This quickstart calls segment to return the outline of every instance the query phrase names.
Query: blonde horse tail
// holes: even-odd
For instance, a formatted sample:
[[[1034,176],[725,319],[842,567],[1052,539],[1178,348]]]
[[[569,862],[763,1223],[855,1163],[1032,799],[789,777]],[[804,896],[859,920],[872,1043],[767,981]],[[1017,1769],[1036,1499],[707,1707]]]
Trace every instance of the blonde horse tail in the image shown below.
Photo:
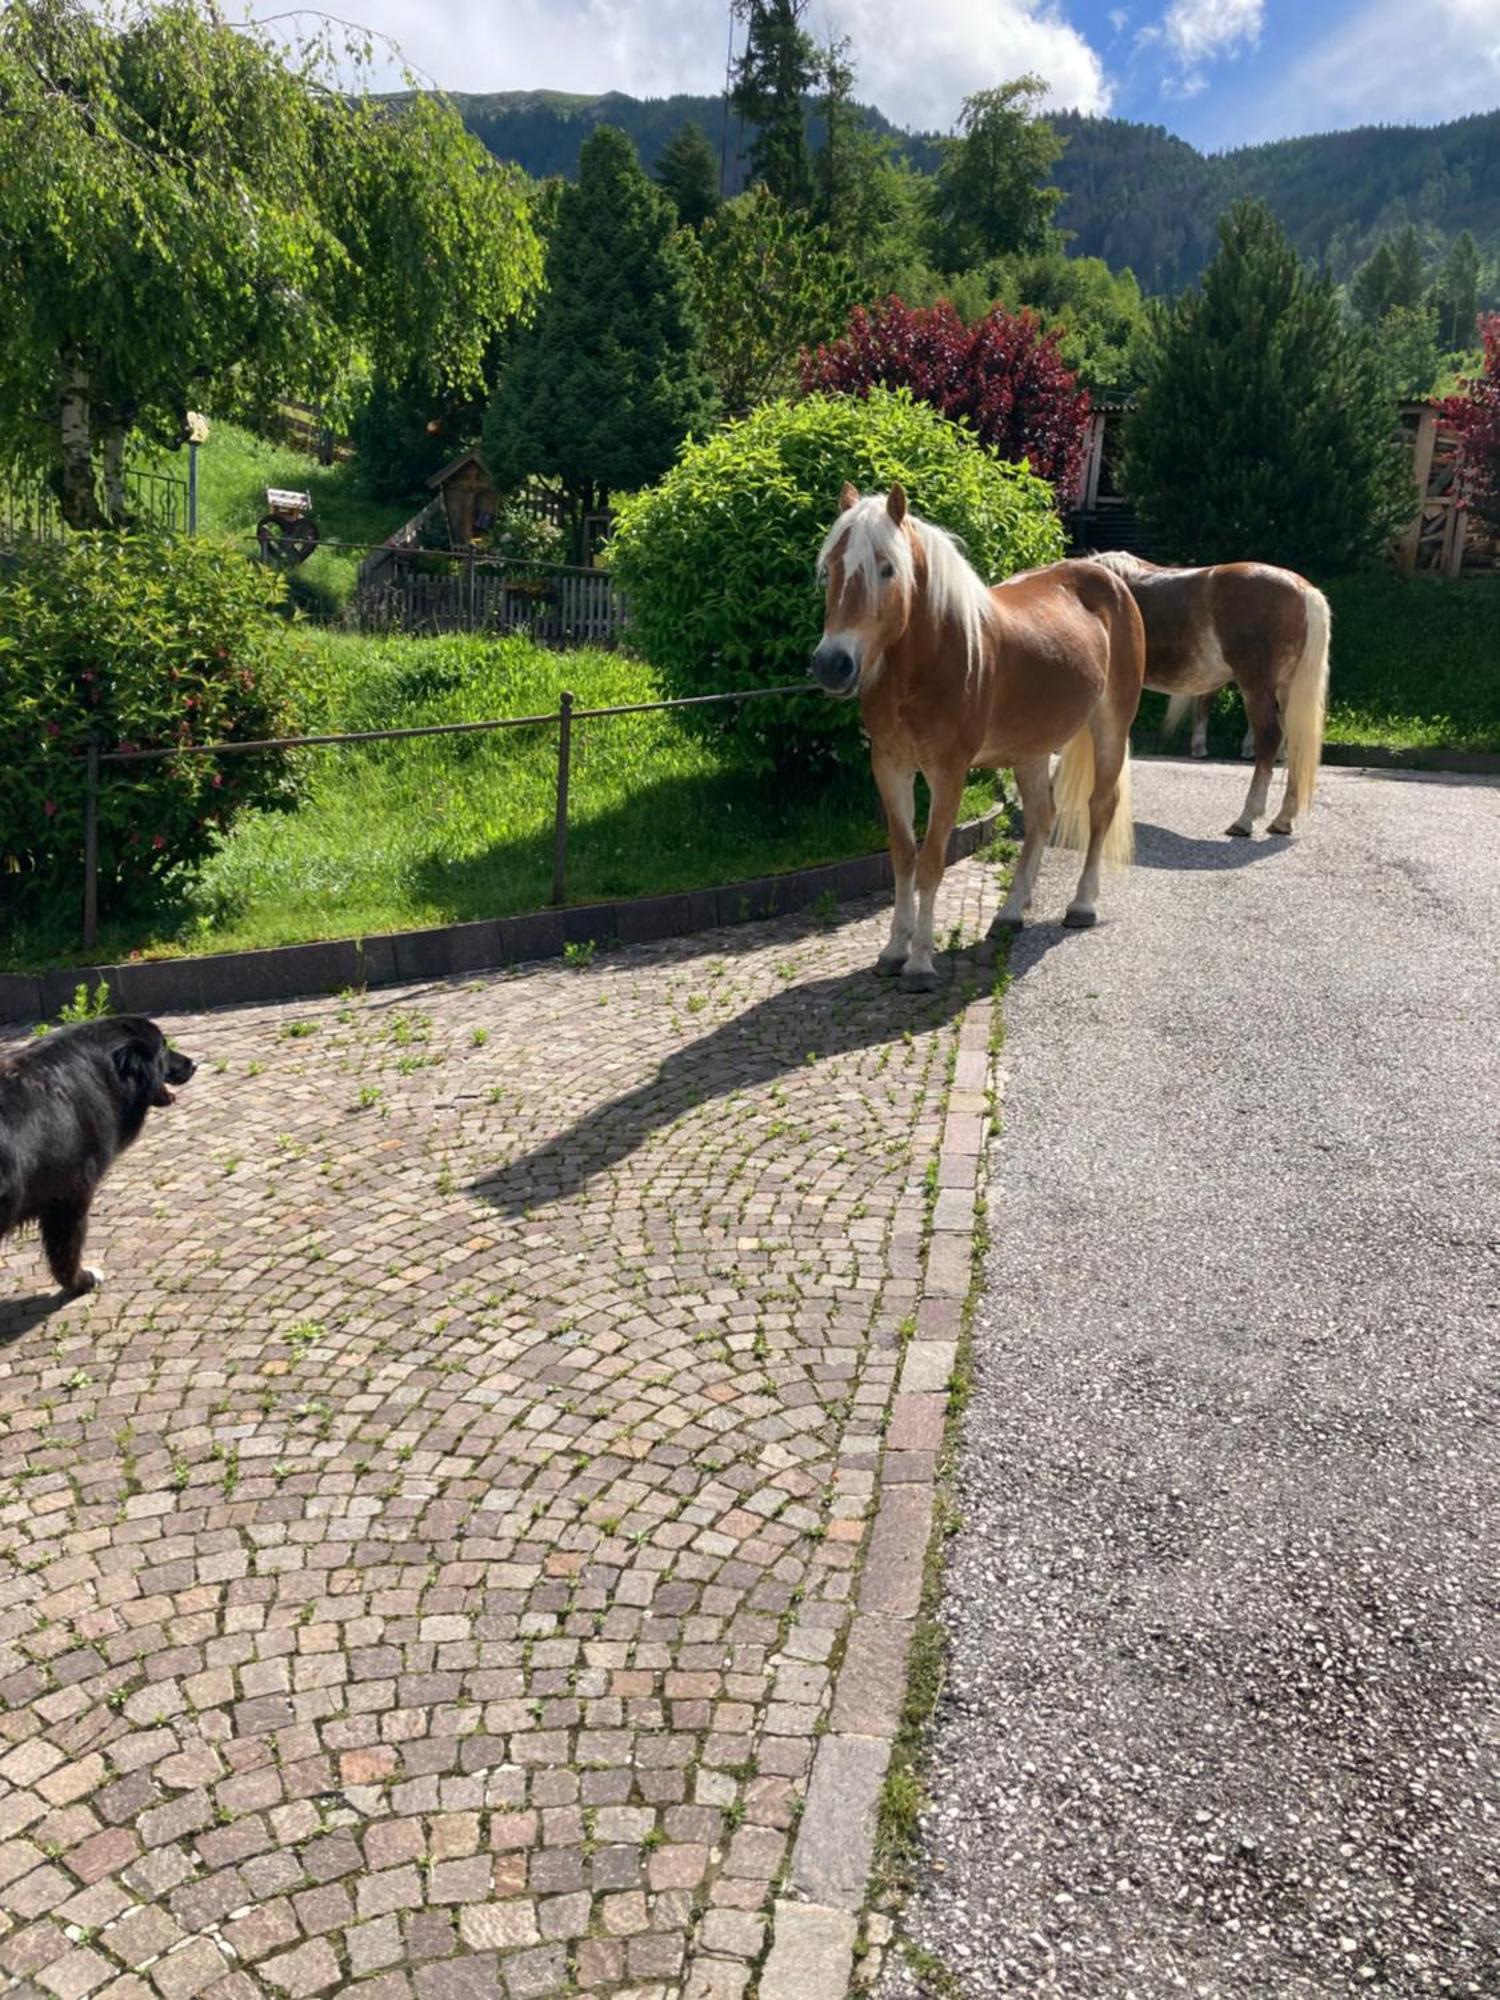
[[[1090,809],[1096,774],[1095,749],[1091,727],[1085,726],[1063,749],[1053,778],[1054,820],[1053,841],[1060,846],[1086,853],[1090,838]],[[1131,761],[1127,739],[1117,781],[1117,803],[1100,851],[1104,865],[1127,867],[1134,857]]]
[[[1194,706],[1196,697],[1190,695],[1173,695],[1169,697],[1161,732],[1163,740],[1169,739],[1177,733],[1186,717],[1190,714]]]
[[[1135,854],[1133,812],[1132,763],[1128,738],[1117,780],[1117,799],[1116,808],[1105,837],[1102,854],[1105,865],[1123,868],[1133,864]]]
[[[1322,750],[1329,669],[1331,611],[1325,595],[1308,585],[1306,595],[1307,630],[1303,650],[1286,692],[1283,720],[1288,778],[1294,787],[1299,810],[1306,812],[1311,802]]]

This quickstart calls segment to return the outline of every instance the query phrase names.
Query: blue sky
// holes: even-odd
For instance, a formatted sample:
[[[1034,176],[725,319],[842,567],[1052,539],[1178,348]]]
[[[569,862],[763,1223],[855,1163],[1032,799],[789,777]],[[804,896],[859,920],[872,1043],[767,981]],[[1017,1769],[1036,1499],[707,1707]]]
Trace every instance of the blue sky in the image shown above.
[[[806,23],[822,38],[831,30],[850,37],[860,93],[902,125],[950,130],[965,95],[1031,69],[1048,79],[1051,103],[1160,123],[1207,150],[1364,123],[1432,122],[1500,106],[1500,0],[810,0]],[[722,88],[729,0],[420,0],[346,0],[339,10],[397,43],[413,69],[447,88],[476,91],[547,88],[654,95]],[[288,0],[248,0],[255,10],[284,17]]]
[[[1206,150],[1364,123],[1430,122],[1500,106],[1500,0],[1257,0],[1067,0],[1065,16],[1100,56],[1113,113],[1164,125]]]

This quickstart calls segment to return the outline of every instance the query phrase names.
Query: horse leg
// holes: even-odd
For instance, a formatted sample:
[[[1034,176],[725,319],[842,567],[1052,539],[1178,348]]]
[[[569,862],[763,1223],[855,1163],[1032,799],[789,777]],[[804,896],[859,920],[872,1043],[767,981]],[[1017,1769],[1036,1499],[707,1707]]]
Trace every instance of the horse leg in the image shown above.
[[[914,881],[917,850],[914,831],[915,805],[915,769],[895,759],[881,757],[873,760],[874,775],[886,816],[895,887],[893,915],[888,939],[877,960],[876,972],[887,977],[897,974],[906,962],[916,919]]]
[[[1273,769],[1282,738],[1282,725],[1274,689],[1262,686],[1242,686],[1241,690],[1250,722],[1255,760],[1255,766],[1244,805],[1239,816],[1226,830],[1233,837],[1248,837],[1253,833],[1255,822],[1266,810]]]
[[[948,841],[956,821],[968,767],[962,764],[957,771],[927,772],[931,796],[926,832],[916,862],[917,915],[909,953],[902,975],[902,990],[916,992],[931,991],[938,983],[933,961],[936,897],[945,871]]]
[[[1210,715],[1214,701],[1213,693],[1196,697],[1194,704],[1194,718],[1190,749],[1190,756],[1196,759],[1205,759],[1208,755],[1208,728]]]
[[[1050,833],[1054,815],[1048,758],[1024,759],[1013,766],[1021,798],[1024,821],[1024,838],[1020,857],[1006,902],[991,925],[991,934],[1020,930],[1024,912],[1031,904],[1041,856]]]
[[[1100,870],[1107,839],[1119,811],[1129,812],[1125,775],[1128,750],[1128,723],[1122,730],[1108,714],[1098,710],[1089,730],[1093,740],[1094,777],[1089,799],[1089,838],[1083,867],[1073,899],[1064,914],[1063,923],[1068,928],[1089,928],[1097,921],[1096,904]]]

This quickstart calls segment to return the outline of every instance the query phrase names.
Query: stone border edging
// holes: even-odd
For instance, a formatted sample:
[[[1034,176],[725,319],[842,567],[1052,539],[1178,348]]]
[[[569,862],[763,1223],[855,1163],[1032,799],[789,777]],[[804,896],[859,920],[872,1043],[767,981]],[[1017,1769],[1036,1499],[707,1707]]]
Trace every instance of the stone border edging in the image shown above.
[[[904,1350],[881,1455],[879,1499],[867,1542],[843,1657],[835,1678],[827,1730],[819,1740],[783,1895],[775,1902],[770,1947],[758,1984],[758,2000],[845,2000],[852,1989],[855,1948],[870,1889],[883,1787],[902,1719],[910,1651],[919,1618],[946,1430],[950,1382],[958,1360],[964,1310],[974,1279],[974,1247],[989,1126],[990,1038],[1000,996],[993,981],[977,994],[958,1022],[957,1050],[937,1147],[937,1195],[931,1214],[914,1330]]]
[[[270,1003],[361,988],[458,976],[561,956],[569,943],[643,943],[790,913],[831,894],[840,902],[893,886],[889,852],[885,850],[845,861],[658,897],[634,898],[404,932],[205,956],[77,966],[40,974],[0,974],[0,1021],[51,1020],[72,997],[79,983],[108,985],[114,1010],[149,1014],[239,1004]],[[982,846],[1008,810],[999,804],[992,811],[955,828],[948,845],[947,864],[966,858]]]

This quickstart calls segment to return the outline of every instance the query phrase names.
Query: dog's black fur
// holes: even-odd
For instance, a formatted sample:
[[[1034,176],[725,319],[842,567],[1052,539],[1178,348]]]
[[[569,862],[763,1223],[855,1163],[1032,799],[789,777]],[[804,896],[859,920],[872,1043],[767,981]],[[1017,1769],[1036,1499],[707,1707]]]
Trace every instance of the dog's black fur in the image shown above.
[[[38,1222],[47,1259],[57,1283],[70,1293],[92,1290],[103,1274],[81,1262],[92,1200],[111,1163],[140,1133],[150,1107],[172,1104],[172,1088],[191,1079],[197,1064],[168,1047],[160,1028],[143,1016],[116,1016],[66,1027],[0,1057],[0,1239],[25,1222]]]

